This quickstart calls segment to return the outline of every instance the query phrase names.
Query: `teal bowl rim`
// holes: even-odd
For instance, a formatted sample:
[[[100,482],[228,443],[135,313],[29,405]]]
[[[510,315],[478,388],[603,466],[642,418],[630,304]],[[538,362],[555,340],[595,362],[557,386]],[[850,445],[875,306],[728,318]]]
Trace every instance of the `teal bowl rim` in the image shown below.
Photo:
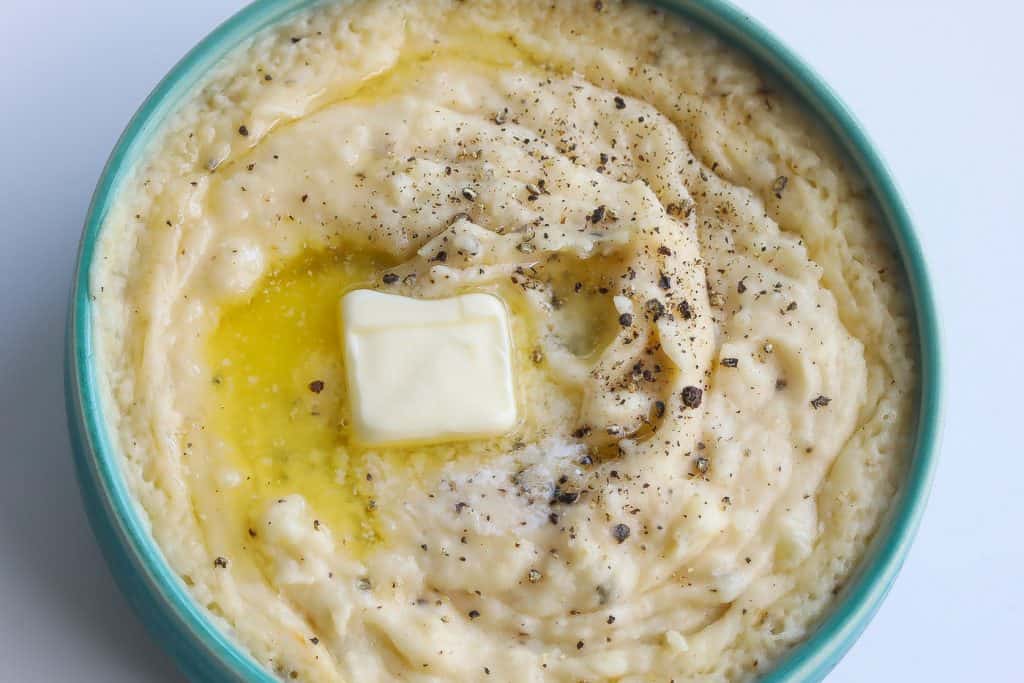
[[[160,125],[212,66],[254,33],[322,0],[256,0],[219,26],[186,55],[156,87],[129,122],[101,174],[86,217],[69,303],[65,373],[66,407],[77,476],[90,523],[115,580],[153,636],[168,651],[188,678],[197,681],[273,681],[278,680],[214,624],[211,616],[190,597],[187,587],[169,566],[148,530],[148,524],[121,475],[118,457],[106,429],[95,375],[88,278],[99,232],[116,192]],[[654,3],[701,24],[749,54],[791,88],[828,128],[868,181],[907,271],[916,316],[921,372],[918,428],[905,481],[868,551],[830,611],[811,633],[759,679],[763,683],[821,681],[855,642],[883,601],[904,561],[923,514],[936,467],[941,416],[940,328],[925,259],[910,218],[893,178],[856,119],[826,83],[776,37],[726,0],[661,0]]]

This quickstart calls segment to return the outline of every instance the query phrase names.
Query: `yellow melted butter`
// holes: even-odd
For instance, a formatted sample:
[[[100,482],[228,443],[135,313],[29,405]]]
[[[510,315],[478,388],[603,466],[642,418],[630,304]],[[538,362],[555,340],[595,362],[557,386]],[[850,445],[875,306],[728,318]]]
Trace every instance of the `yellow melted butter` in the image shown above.
[[[372,102],[402,94],[414,82],[430,71],[436,70],[446,64],[458,64],[463,68],[492,72],[510,66],[530,66],[535,64],[531,57],[516,44],[511,37],[496,35],[481,35],[467,28],[446,39],[444,46],[433,46],[428,50],[410,50],[402,54],[395,64],[363,80],[354,92],[346,94],[343,99],[353,102]]]
[[[353,288],[373,286],[386,266],[385,260],[360,253],[346,255],[334,250],[307,253],[267,275],[249,299],[225,307],[207,345],[208,362],[214,373],[209,429],[226,443],[231,466],[242,475],[242,485],[222,490],[236,518],[249,526],[270,501],[298,492],[307,500],[316,518],[329,525],[339,540],[358,556],[382,538],[376,521],[369,458],[381,459],[391,472],[402,472],[412,486],[424,487],[426,479],[455,457],[477,459],[508,450],[516,435],[459,444],[406,444],[388,447],[360,447],[351,440],[338,307],[342,295]],[[509,285],[494,289],[511,309],[517,366],[529,361],[530,337],[521,296]],[[324,385],[318,393],[310,387],[319,381]]]
[[[214,407],[209,427],[228,443],[232,465],[245,476],[243,485],[227,491],[244,520],[270,500],[298,492],[304,496],[316,513],[352,545],[359,546],[374,540],[376,533],[366,509],[369,505],[364,477],[358,477],[359,457],[346,446],[345,399],[337,308],[341,293],[368,282],[380,265],[372,258],[353,259],[332,251],[305,255],[267,275],[250,300],[225,307],[208,344],[208,359],[214,371]],[[315,382],[324,382],[319,394],[309,387]]]

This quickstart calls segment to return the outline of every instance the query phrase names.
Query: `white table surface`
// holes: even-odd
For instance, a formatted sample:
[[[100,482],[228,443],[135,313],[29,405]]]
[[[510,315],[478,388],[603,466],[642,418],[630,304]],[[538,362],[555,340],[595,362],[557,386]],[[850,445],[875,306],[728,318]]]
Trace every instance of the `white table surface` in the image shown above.
[[[881,681],[1024,681],[1020,639],[1024,631],[1024,452],[1016,428],[1021,422],[1022,373],[1024,220],[1020,206],[1024,190],[1024,91],[1021,4],[994,0],[973,2],[867,0],[811,3],[805,0],[739,0],[818,69],[858,115],[892,166],[917,219],[944,319],[947,401],[942,461],[922,531],[890,596],[864,635],[829,678],[830,683]],[[241,0],[0,0],[0,236],[8,245],[0,250],[0,605],[0,681],[180,681],[170,659],[151,641],[114,586],[85,520],[73,475],[64,423],[61,349],[67,290],[82,218],[100,168],[126,121],[155,83],[188,48],[241,5]]]

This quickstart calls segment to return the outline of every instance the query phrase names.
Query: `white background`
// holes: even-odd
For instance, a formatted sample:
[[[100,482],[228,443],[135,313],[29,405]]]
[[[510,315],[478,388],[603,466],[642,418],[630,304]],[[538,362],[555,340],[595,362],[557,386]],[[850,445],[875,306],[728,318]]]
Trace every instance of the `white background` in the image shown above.
[[[828,679],[830,683],[890,681],[1024,681],[1021,638],[1024,630],[1024,452],[1019,443],[1024,377],[1022,370],[1024,243],[1023,203],[1024,59],[1021,4],[1010,2],[740,0],[741,4],[810,62],[856,112],[892,167],[914,212],[935,283],[944,324],[946,413],[942,461],[920,535],[888,600],[859,642]],[[181,678],[166,655],[149,639],[110,579],[84,518],[73,475],[64,425],[61,354],[66,297],[80,226],[94,182],[121,129],[153,85],[194,43],[241,5],[241,0],[14,0],[0,0],[0,239],[0,405],[0,681],[175,681]]]

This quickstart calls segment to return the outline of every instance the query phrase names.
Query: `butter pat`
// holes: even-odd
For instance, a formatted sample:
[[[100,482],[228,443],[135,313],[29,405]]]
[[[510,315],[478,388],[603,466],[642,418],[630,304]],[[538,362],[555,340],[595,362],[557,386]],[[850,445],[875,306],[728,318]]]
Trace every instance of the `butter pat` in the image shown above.
[[[476,293],[438,300],[421,300],[369,290],[354,290],[341,299],[341,319],[345,366],[355,439],[365,445],[445,441],[497,435],[509,431],[517,420],[508,314],[501,300],[490,294]]]

